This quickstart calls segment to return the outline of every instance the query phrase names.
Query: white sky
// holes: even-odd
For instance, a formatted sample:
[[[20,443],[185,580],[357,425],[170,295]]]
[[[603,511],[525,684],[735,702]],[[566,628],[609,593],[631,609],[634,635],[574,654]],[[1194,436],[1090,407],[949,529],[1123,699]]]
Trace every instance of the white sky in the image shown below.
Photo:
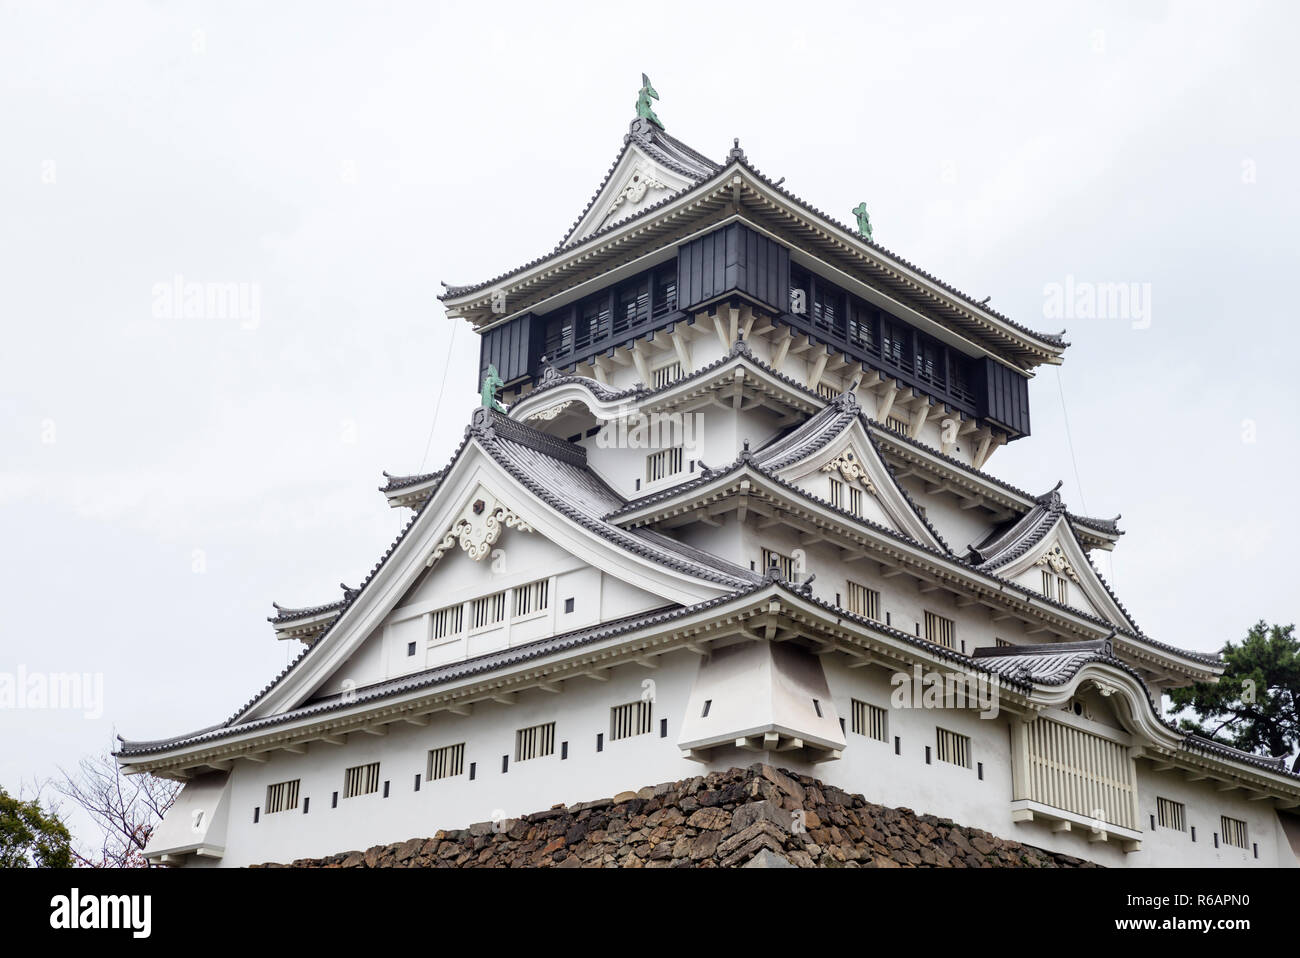
[[[1164,642],[1209,651],[1260,619],[1294,622],[1295,317],[1284,292],[1297,275],[1300,148],[1294,5],[1159,3],[1076,5],[661,3],[643,5],[122,2],[116,4],[0,4],[0,324],[0,670],[103,673],[105,713],[0,710],[0,784],[12,790],[109,743],[114,730],[134,739],[167,736],[223,721],[284,666],[288,652],[264,620],[271,605],[329,602],[365,576],[405,520],[376,491],[382,468],[400,474],[443,464],[476,403],[477,338],[444,319],[437,284],[484,280],[549,250],[573,221],[619,149],[644,70],[662,97],[656,109],[671,133],[718,159],[738,136],[752,163],[841,220],[865,198],[880,243],[1029,326],[1070,331],[1064,369],[1044,369],[1031,386],[1034,436],[994,455],[990,471],[1037,493],[1061,479],[1072,509],[1124,519],[1111,582],[1145,631]],[[1151,327],[1124,320],[1045,319],[1044,286],[1074,281],[1151,284]],[[246,283],[260,294],[259,320],[159,318],[153,288],[180,275],[188,281]],[[1079,481],[1061,423],[1066,398]]]

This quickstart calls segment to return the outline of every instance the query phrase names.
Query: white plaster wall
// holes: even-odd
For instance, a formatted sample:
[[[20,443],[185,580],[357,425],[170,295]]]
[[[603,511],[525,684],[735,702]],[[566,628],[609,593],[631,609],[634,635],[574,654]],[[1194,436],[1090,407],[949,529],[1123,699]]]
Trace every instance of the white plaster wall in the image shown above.
[[[498,809],[508,816],[543,810],[557,803],[575,803],[700,774],[702,764],[681,758],[676,743],[686,699],[697,669],[698,657],[681,651],[660,658],[661,668],[650,670],[634,665],[616,668],[605,683],[580,677],[567,682],[561,694],[533,691],[522,694],[514,705],[477,702],[470,717],[438,712],[427,727],[396,723],[384,737],[353,733],[342,747],[313,742],[302,756],[279,751],[265,764],[238,762],[233,771],[225,866],[322,855],[433,834],[438,828],[454,828],[492,819]],[[647,679],[656,683],[651,733],[609,742],[610,708],[641,699]],[[556,721],[556,754],[518,763],[514,761],[515,730],[548,721]],[[345,768],[379,760],[381,782],[389,782],[389,798],[378,793],[346,799],[342,797]],[[452,779],[424,782],[429,749],[465,742],[465,774]],[[264,806],[267,785],[301,778],[299,809],[253,818],[254,808]],[[596,734],[605,735],[603,751],[596,753]],[[660,737],[660,720],[667,719],[667,737]],[[561,742],[568,742],[568,760],[561,759]],[[502,774],[501,760],[510,755],[508,771]],[[469,763],[475,763],[475,780],[468,779]],[[414,791],[415,774],[421,774],[421,790]],[[309,810],[304,814],[301,799],[310,799]],[[339,792],[338,807],[332,807],[333,792]]]
[[[321,687],[324,695],[346,688],[358,689],[392,678],[518,645],[665,605],[665,599],[593,568],[536,533],[510,529],[504,533],[492,555],[477,562],[457,548],[447,552],[431,570],[427,571],[348,662]],[[518,618],[513,617],[513,603],[507,596],[506,621],[476,630],[472,629],[468,601],[503,590],[525,585],[544,577],[549,579],[548,609]],[[458,605],[463,606],[461,632],[433,641],[429,616],[431,612]],[[573,612],[566,612],[566,599],[574,599]],[[416,643],[416,655],[407,654],[411,641]]]
[[[914,477],[908,477],[902,483],[915,502],[925,508],[926,517],[954,551],[961,555],[968,546],[977,544],[987,537],[994,527],[991,513],[982,508],[962,509],[958,506],[961,500],[950,494],[939,494],[931,495],[925,492],[924,483]]]
[[[323,855],[433,834],[434,830],[546,809],[554,804],[586,801],[723,768],[765,761],[813,776],[883,805],[932,814],[1019,841],[1114,866],[1181,865],[1264,867],[1295,862],[1268,803],[1248,801],[1242,792],[1218,792],[1211,782],[1188,782],[1180,772],[1155,773],[1145,760],[1137,764],[1143,849],[1126,855],[1115,843],[1089,843],[1082,833],[1053,834],[1046,823],[1012,823],[1009,715],[984,720],[973,710],[891,709],[890,673],[878,668],[852,669],[835,657],[825,663],[830,699],[848,731],[842,760],[810,765],[787,753],[769,754],[719,748],[706,765],[681,758],[676,745],[699,660],[691,653],[666,655],[657,671],[629,665],[615,669],[609,682],[571,679],[559,695],[538,691],[523,694],[513,706],[479,703],[468,718],[440,712],[427,727],[396,724],[386,736],[352,734],[345,745],[312,744],[303,756],[277,751],[267,764],[237,763],[233,770],[225,866]],[[610,707],[640,699],[646,679],[656,683],[652,732],[616,742],[608,741]],[[515,729],[556,720],[556,755],[519,763],[513,760]],[[971,737],[971,769],[925,760],[925,746],[935,747],[937,725]],[[310,800],[310,809],[265,815],[254,825],[253,809],[263,805],[268,784],[300,777],[300,797]],[[465,742],[466,773],[453,779],[424,782],[429,749]],[[856,698],[888,709],[887,743],[851,733],[851,700]],[[379,760],[381,782],[389,782],[389,792],[342,799],[344,768]],[[1197,835],[1148,829],[1156,794],[1186,803],[1188,823],[1197,827]],[[1247,821],[1251,843],[1258,842],[1260,855],[1212,843],[1222,813]],[[604,751],[596,752],[596,734],[605,734]],[[569,758],[560,759],[561,743],[568,741]],[[660,720],[667,718],[667,737],[660,737]],[[507,773],[501,770],[502,755],[511,756]],[[334,791],[341,792],[337,808],[330,806]],[[475,763],[475,780],[467,778],[470,762]],[[420,791],[413,790],[417,772],[422,778]]]

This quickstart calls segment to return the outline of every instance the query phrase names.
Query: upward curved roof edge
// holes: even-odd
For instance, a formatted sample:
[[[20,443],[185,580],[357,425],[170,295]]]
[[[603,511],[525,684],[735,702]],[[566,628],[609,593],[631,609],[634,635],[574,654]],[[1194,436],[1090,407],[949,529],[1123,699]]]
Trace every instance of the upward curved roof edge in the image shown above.
[[[588,390],[595,399],[606,402],[627,401],[648,401],[715,373],[737,358],[816,403],[829,405],[832,401],[789,376],[776,370],[755,355],[742,339],[734,344],[727,353],[677,380],[655,388],[639,384],[621,389],[615,389],[587,376],[562,372],[548,365],[530,392],[522,396],[511,406],[510,415],[522,403],[565,385],[578,385]],[[900,444],[910,446],[951,466],[974,481],[997,488],[1012,498],[1020,500],[1025,512],[1031,511],[1038,497],[991,474],[962,462],[921,441],[895,431],[862,412],[868,435],[879,445]],[[1117,525],[1119,518],[1104,520],[1078,515],[1067,510],[1067,518],[1100,538],[1117,538],[1125,534]]]
[[[313,715],[324,714],[357,702],[364,703],[438,684],[441,679],[484,673],[498,666],[516,664],[549,651],[578,646],[680,618],[738,600],[746,600],[772,587],[792,598],[807,602],[840,620],[845,619],[977,671],[998,675],[1000,680],[1031,696],[1038,689],[1058,688],[1070,684],[1084,669],[1101,665],[1117,670],[1133,680],[1146,699],[1149,717],[1172,738],[1182,736],[1177,748],[1251,766],[1290,779],[1300,779],[1300,773],[1288,769],[1285,759],[1257,755],[1182,730],[1161,715],[1138,671],[1108,651],[1105,643],[1068,643],[1072,648],[1055,650],[1070,660],[1038,677],[998,669],[997,657],[960,653],[859,615],[815,597],[770,574],[748,588],[725,594],[696,604],[638,614],[463,662],[442,666],[381,683],[349,702],[331,700],[236,725],[225,722],[168,739],[132,741],[118,735],[122,747],[112,754],[118,759],[142,759],[170,750],[195,746],[247,731],[258,730]],[[1052,654],[1050,645],[1038,654]],[[1032,655],[1036,650],[1030,649],[1021,654]],[[1080,648],[1095,645],[1095,651]]]
[[[1048,352],[1060,353],[1070,345],[1061,334],[1045,333],[1026,326],[976,300],[972,296],[941,280],[900,255],[860,235],[856,231],[779,185],[749,163],[746,157],[738,149],[732,151],[725,166],[718,167],[711,175],[697,179],[691,188],[669,196],[618,222],[602,228],[573,244],[565,245],[577,223],[572,227],[564,240],[550,251],[522,265],[484,281],[464,285],[444,284],[444,292],[437,297],[444,302],[487,289],[552,259],[578,252],[586,243],[595,241],[607,232],[647,217],[666,205],[682,198],[718,180],[734,167],[745,170],[767,188],[838,231],[842,237],[892,261],[894,265],[915,274],[926,282],[954,297],[974,316],[983,315],[1043,344]],[[588,212],[621,159],[629,144],[625,145],[578,221]]]
[[[708,567],[702,560],[702,553],[682,544],[682,548],[674,551],[644,537],[639,537],[599,520],[612,530],[617,529],[617,536],[612,538],[594,525],[595,521],[552,492],[496,448],[497,430],[502,430],[501,439],[526,445],[535,451],[571,465],[585,466],[585,450],[486,408],[476,406],[462,441],[441,473],[448,476],[473,441],[502,470],[549,507],[592,534],[607,539],[615,546],[702,582],[711,582],[715,588],[732,588],[757,578],[754,573],[712,555]],[[366,590],[436,497],[432,495],[422,502],[379,560],[356,589],[345,588],[345,596],[338,606],[338,614],[312,645],[308,646],[274,678],[222,725],[230,725],[243,717],[285,679],[313,651],[318,648],[343,619],[347,610]],[[624,503],[623,497],[610,490],[613,499]],[[606,483],[593,473],[593,477],[608,488]]]

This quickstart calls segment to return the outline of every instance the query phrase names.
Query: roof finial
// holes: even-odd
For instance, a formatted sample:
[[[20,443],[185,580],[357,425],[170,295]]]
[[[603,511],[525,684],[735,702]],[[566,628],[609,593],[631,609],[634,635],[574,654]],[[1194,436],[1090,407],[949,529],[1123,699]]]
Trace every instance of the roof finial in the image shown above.
[[[857,219],[859,235],[868,241],[872,241],[872,229],[865,202],[866,201],[862,201],[854,208],[852,212]]]
[[[504,413],[504,409],[496,398],[496,393],[504,384],[494,365],[489,365],[482,381],[481,390],[481,406],[487,408]]]
[[[642,84],[638,97],[636,105],[637,116],[648,121],[663,130],[664,126],[652,109],[651,100],[658,100],[659,96],[652,86],[647,75],[642,73]]]
[[[733,147],[729,152],[729,159],[745,162],[747,159],[744,152],[740,147],[738,138],[733,138]]]

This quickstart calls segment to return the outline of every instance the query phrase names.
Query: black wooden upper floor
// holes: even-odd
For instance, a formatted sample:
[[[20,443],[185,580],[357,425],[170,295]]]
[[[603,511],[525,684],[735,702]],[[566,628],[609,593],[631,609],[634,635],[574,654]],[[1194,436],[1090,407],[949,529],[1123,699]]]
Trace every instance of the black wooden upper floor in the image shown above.
[[[545,314],[528,313],[484,332],[481,347],[481,373],[493,364],[506,384],[513,385],[535,376],[543,356],[558,367],[570,366],[629,345],[647,334],[692,318],[700,310],[739,296],[769,313],[775,320],[862,365],[911,386],[960,411],[1004,429],[1012,439],[1029,434],[1028,377],[991,358],[968,355],[792,261],[788,248],[735,222],[680,245],[675,258]]]

